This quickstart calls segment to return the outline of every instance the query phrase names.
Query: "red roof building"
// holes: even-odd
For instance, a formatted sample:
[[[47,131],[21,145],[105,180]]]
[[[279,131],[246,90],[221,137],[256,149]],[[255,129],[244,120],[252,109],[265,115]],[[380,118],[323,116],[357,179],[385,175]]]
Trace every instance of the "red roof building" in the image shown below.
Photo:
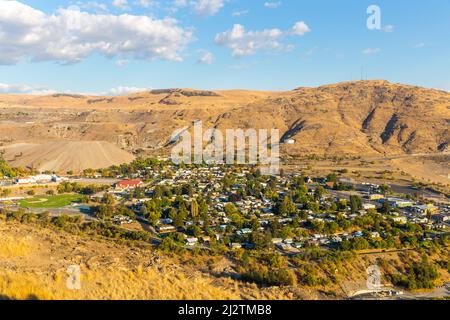
[[[135,179],[133,180],[124,180],[120,181],[115,184],[115,189],[122,190],[131,189],[135,189],[143,185],[143,182],[139,179]]]

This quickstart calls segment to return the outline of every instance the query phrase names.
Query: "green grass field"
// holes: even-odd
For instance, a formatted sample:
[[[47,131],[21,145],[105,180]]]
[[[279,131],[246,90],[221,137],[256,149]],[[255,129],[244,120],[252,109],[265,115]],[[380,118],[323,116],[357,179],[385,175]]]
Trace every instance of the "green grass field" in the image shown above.
[[[62,194],[64,195],[44,196],[37,196],[19,201],[19,205],[22,207],[33,208],[58,208],[62,207],[67,206],[75,202],[79,202],[82,198],[82,195],[72,194]]]

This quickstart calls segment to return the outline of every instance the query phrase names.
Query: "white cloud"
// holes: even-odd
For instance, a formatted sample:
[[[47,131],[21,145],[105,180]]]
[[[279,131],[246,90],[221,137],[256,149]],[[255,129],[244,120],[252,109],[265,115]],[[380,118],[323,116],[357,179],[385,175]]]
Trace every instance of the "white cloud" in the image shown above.
[[[224,7],[226,0],[173,0],[172,5],[171,12],[176,12],[178,9],[183,8],[190,7],[196,15],[207,17],[205,16],[212,16],[216,14]]]
[[[223,0],[197,0],[195,1],[191,1],[191,4],[193,9],[195,13],[201,16],[212,16],[218,13],[223,6],[225,1]]]
[[[425,47],[425,43],[421,42],[419,44],[418,42],[415,46],[414,44],[414,48],[416,48],[416,49]]]
[[[128,0],[113,0],[112,5],[115,7],[119,8],[123,10],[127,10],[129,9],[128,4]]]
[[[367,55],[376,54],[382,51],[381,50],[380,48],[367,48],[363,50],[363,54]]]
[[[395,31],[395,26],[393,25],[387,25],[383,27],[383,31],[390,33]]]
[[[23,94],[42,95],[46,95],[56,93],[56,91],[43,87],[37,87],[25,85],[15,85],[0,83],[0,93],[19,94]]]
[[[141,88],[137,87],[121,86],[117,86],[119,87],[112,88],[108,91],[104,93],[101,94],[104,95],[115,95],[113,96],[120,95],[125,95],[151,90],[151,88]]]
[[[134,2],[136,5],[144,8],[148,8],[159,7],[159,2],[151,0],[138,0]]]
[[[235,24],[232,29],[216,35],[215,39],[215,43],[231,49],[233,57],[240,57],[255,54],[258,49],[273,49],[281,47],[280,39],[283,37],[283,32],[279,29],[268,29],[261,31],[249,31],[247,32],[243,26],[239,24]]]
[[[214,55],[210,52],[203,50],[201,50],[201,56],[198,61],[199,64],[204,64],[211,65],[214,61]]]
[[[441,89],[450,93],[450,82],[449,82],[445,84],[444,84]]]
[[[120,59],[116,61],[116,65],[120,67],[127,65],[129,62],[129,60],[125,59]]]
[[[240,63],[240,64],[231,65],[230,68],[231,69],[238,71],[243,71],[249,69],[253,64],[244,63]]]
[[[188,2],[187,0],[174,0],[173,2],[173,6],[180,8],[187,7],[189,3]]]
[[[304,22],[297,22],[291,30],[287,31],[283,31],[277,28],[271,29],[267,29],[260,31],[246,31],[244,26],[239,24],[235,24],[232,29],[221,33],[217,34],[215,38],[215,43],[218,45],[223,46],[231,50],[233,57],[240,57],[252,55],[261,49],[284,49],[288,50],[292,49],[292,45],[285,46],[282,42],[282,40],[285,36],[292,35],[304,35],[305,33],[310,31]],[[307,32],[305,29],[300,30],[299,25],[304,28],[302,24],[309,30]]]
[[[15,85],[0,83],[0,94],[19,94],[42,95],[51,95],[59,92],[45,87],[25,85]],[[67,91],[66,93],[73,93],[85,95],[91,95],[95,96],[102,95],[111,95],[113,96],[124,95],[151,90],[151,88],[145,88],[130,86],[117,86],[119,87],[112,88],[107,91],[98,93],[78,92]]]
[[[305,34],[311,31],[307,24],[303,21],[302,21],[295,23],[295,24],[292,29],[292,33],[295,35],[303,36]]]
[[[99,14],[93,14],[73,9],[59,9],[56,14],[49,15],[17,1],[8,1],[0,0],[0,64],[14,64],[21,60],[30,58],[35,61],[56,61],[64,63],[76,63],[93,54],[98,54],[108,57],[130,58],[151,60],[156,59],[175,61],[182,61],[181,53],[192,39],[192,32],[179,26],[177,21],[171,18],[155,19],[147,16]]]
[[[76,5],[83,9],[87,10],[91,10],[95,12],[101,13],[105,13],[109,11],[107,5],[95,1],[83,2],[79,1],[75,3],[77,4]]]
[[[311,48],[305,52],[304,56],[308,57],[314,55],[317,51],[320,48],[316,46],[312,48]]]
[[[233,17],[239,17],[244,16],[248,14],[249,10],[243,10],[239,11],[234,11],[232,14]]]
[[[280,1],[276,2],[266,2],[264,3],[264,7],[271,9],[275,9],[281,6],[282,4],[282,2]]]

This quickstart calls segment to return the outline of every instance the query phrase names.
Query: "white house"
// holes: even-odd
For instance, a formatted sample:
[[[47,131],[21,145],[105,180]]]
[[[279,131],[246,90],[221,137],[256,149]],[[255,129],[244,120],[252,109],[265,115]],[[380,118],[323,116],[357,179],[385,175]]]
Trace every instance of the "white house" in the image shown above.
[[[189,246],[195,246],[198,242],[198,238],[188,238],[185,240],[185,244]]]

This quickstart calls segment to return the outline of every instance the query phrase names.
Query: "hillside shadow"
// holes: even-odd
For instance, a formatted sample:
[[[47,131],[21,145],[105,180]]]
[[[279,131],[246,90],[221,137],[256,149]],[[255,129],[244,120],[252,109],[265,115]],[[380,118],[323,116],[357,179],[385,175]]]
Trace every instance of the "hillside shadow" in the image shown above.
[[[14,301],[18,300],[18,299],[5,295],[0,294],[0,301]],[[39,298],[35,295],[31,294],[24,300],[39,300]]]

